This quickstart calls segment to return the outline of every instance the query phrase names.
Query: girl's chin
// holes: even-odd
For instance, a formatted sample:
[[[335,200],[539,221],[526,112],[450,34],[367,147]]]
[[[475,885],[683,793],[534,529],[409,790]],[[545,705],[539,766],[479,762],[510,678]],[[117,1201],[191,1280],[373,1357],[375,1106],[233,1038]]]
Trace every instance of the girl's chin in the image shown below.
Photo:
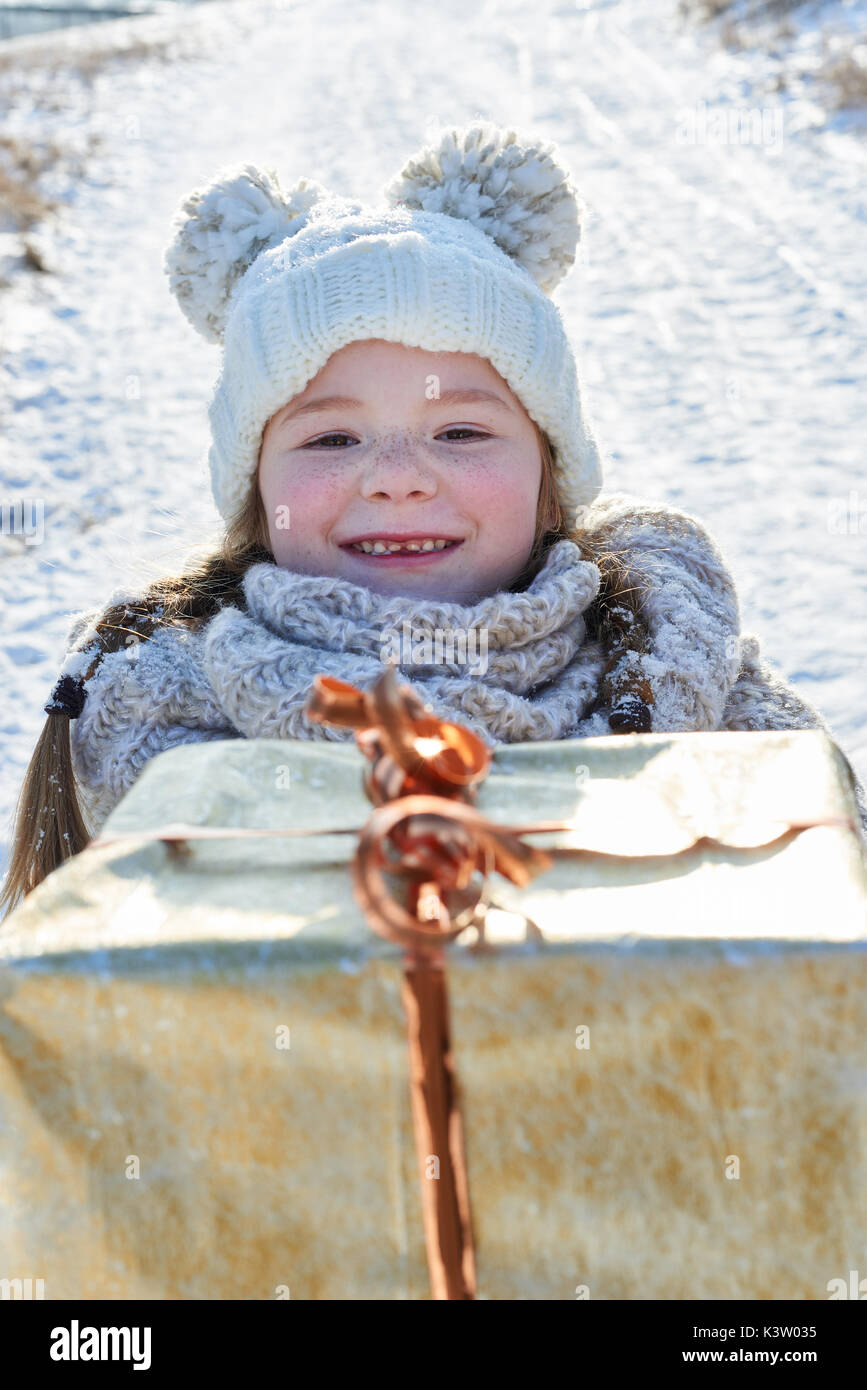
[[[322,577],[343,578],[386,596],[426,597],[436,600],[468,604],[477,601],[495,591],[491,585],[473,583],[466,573],[464,565],[452,565],[450,556],[465,547],[463,543],[439,552],[415,552],[402,555],[378,556],[341,547],[332,564],[309,557],[293,556],[274,557],[278,566],[292,572]]]

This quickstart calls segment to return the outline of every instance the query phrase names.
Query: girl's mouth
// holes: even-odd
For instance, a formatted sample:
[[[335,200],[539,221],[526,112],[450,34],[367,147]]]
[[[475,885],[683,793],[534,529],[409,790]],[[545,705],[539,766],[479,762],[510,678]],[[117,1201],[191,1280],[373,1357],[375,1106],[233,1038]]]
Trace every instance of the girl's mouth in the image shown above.
[[[414,537],[401,540],[386,538],[367,539],[357,542],[342,543],[341,548],[357,556],[363,562],[380,567],[416,567],[434,563],[443,556],[459,547],[463,542],[459,540],[434,537]]]

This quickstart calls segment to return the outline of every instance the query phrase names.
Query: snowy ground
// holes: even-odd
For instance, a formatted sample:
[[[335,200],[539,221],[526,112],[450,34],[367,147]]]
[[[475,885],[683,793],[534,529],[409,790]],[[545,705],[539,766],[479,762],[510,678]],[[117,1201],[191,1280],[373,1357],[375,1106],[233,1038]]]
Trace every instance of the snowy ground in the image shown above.
[[[758,631],[766,654],[826,716],[863,779],[867,780],[867,485],[864,462],[867,338],[866,141],[840,120],[823,123],[801,95],[783,92],[748,124],[757,59],[722,50],[709,30],[679,24],[674,0],[458,4],[445,0],[433,10],[392,0],[277,4],[247,0],[75,31],[84,48],[131,24],[137,34],[177,34],[184,56],[127,58],[93,70],[88,84],[62,71],[50,79],[51,111],[38,69],[0,73],[0,88],[21,87],[7,131],[50,130],[83,149],[98,135],[84,175],[60,189],[66,205],[39,243],[57,275],[12,273],[0,297],[0,501],[43,500],[43,538],[0,536],[2,587],[3,769],[0,836],[5,830],[61,659],[70,612],[101,600],[112,588],[179,565],[187,548],[218,528],[204,466],[207,400],[218,356],[193,333],[169,293],[160,264],[171,214],[182,196],[227,161],[273,164],[285,182],[306,174],[357,198],[371,198],[438,124],[484,116],[556,139],[589,206],[585,262],[556,293],[583,364],[592,416],[609,459],[606,485],[671,501],[705,520],[725,552],[741,589],[744,629]]]

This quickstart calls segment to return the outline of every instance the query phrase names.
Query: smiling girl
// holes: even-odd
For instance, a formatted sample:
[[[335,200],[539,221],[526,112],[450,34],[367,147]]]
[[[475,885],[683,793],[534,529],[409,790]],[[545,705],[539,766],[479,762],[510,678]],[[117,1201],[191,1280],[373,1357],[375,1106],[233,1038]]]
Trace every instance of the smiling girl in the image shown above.
[[[538,430],[504,380],[485,359],[464,353],[434,353],[381,340],[352,343],[334,353],[312,383],[270,419],[263,433],[258,476],[266,518],[290,517],[290,526],[268,531],[275,564],[296,572],[343,578],[385,594],[435,597],[469,604],[512,584],[532,549],[542,472]]]
[[[273,173],[249,166],[227,171],[189,197],[178,211],[164,265],[183,312],[208,341],[223,343],[222,369],[209,405],[211,488],[227,529],[217,552],[135,594],[119,593],[72,621],[67,652],[20,795],[13,851],[1,901],[10,906],[95,835],[151,757],[176,744],[237,737],[353,739],[353,730],[312,722],[304,711],[314,675],[324,673],[368,688],[397,650],[399,670],[439,717],[456,719],[493,743],[700,730],[831,729],[760,657],[757,637],[741,633],[735,586],[716,544],[701,522],[674,507],[620,494],[600,495],[602,472],[565,326],[550,295],[574,262],[582,207],[552,145],[485,123],[444,131],[385,188],[383,208],[363,208],[304,178],[284,193]],[[471,638],[484,638],[485,664],[468,660]],[[434,635],[458,639],[429,656]],[[867,806],[853,773],[853,787],[866,828]]]

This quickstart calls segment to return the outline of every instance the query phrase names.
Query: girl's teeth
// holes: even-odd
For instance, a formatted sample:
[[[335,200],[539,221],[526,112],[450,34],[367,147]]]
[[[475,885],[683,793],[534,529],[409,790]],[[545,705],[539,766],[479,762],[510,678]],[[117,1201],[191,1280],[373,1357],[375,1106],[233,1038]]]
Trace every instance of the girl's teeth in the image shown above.
[[[400,542],[364,541],[355,544],[353,548],[359,549],[366,553],[382,554],[399,552],[403,550],[410,552],[442,550],[452,543],[447,540],[439,539],[440,540],[427,539],[421,542],[417,541]]]

